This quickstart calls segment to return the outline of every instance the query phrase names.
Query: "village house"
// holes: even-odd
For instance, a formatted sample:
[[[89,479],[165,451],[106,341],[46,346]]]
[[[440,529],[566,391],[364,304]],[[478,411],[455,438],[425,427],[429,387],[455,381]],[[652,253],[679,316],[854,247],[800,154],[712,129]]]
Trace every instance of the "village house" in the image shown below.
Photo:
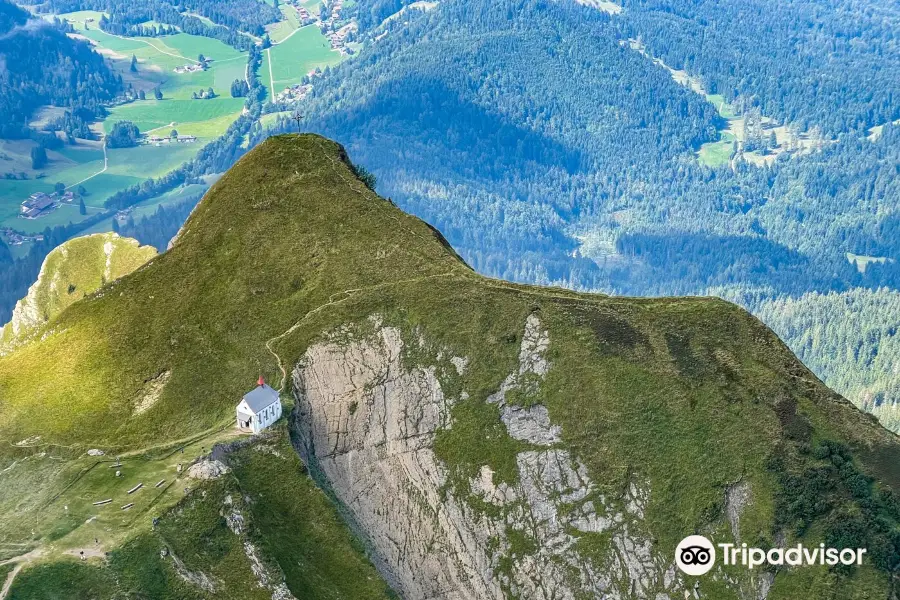
[[[22,202],[21,207],[21,216],[25,218],[32,219],[36,218],[46,211],[47,213],[55,207],[55,202],[53,197],[42,192],[30,194],[29,198]]]
[[[281,417],[282,407],[278,392],[266,384],[262,376],[260,376],[257,387],[246,394],[236,408],[237,427],[242,430],[250,431],[256,435],[273,424]]]

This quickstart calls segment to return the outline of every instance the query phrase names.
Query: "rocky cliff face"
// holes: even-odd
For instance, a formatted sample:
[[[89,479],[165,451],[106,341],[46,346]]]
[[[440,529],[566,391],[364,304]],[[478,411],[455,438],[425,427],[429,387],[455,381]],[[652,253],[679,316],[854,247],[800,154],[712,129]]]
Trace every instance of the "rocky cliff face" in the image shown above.
[[[553,365],[547,360],[548,334],[537,315],[532,314],[524,324],[518,366],[487,400],[498,405],[507,433],[527,447],[516,456],[518,479],[514,484],[496,483],[493,471],[485,464],[465,494],[451,488],[447,468],[437,457],[433,447],[437,430],[454,426],[450,410],[462,397],[447,396],[434,367],[408,365],[404,359],[405,345],[400,331],[373,318],[374,332],[358,336],[346,328],[308,349],[293,371],[293,389],[298,402],[294,423],[305,460],[323,476],[371,546],[380,569],[403,597],[457,600],[516,597],[550,599],[651,597],[658,599],[682,597],[684,585],[673,564],[658,555],[642,522],[644,506],[651,491],[648,484],[634,480],[619,499],[599,494],[584,465],[560,441],[561,428],[550,420],[547,409],[539,404],[524,406],[510,402],[516,391],[527,393],[530,386],[540,386]],[[467,368],[467,357],[451,357],[450,362],[460,373]],[[595,552],[590,541],[601,538],[610,542]]]

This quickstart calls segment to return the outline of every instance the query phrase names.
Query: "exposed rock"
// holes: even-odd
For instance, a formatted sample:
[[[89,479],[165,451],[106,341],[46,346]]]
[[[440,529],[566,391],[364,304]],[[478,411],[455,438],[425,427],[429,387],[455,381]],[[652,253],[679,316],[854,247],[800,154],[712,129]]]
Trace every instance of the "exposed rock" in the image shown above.
[[[216,582],[210,577],[201,571],[191,571],[176,555],[172,554],[173,564],[176,572],[182,579],[191,584],[200,588],[209,593],[215,593],[217,588]]]
[[[296,600],[284,582],[275,582],[264,564],[259,557],[258,551],[250,541],[245,540],[243,545],[245,554],[250,562],[251,569],[260,587],[269,589],[272,593],[272,600]]]
[[[210,460],[206,459],[198,462],[189,467],[187,474],[190,478],[202,480],[216,479],[229,472],[228,467],[221,462],[216,460]]]
[[[543,405],[538,405],[528,408],[524,408],[516,406],[503,406],[501,410],[501,420],[506,425],[509,435],[518,440],[525,441],[538,445],[551,445],[560,441],[561,430],[560,426],[551,424],[548,411]]]
[[[134,405],[134,414],[137,415],[147,412],[158,401],[172,374],[172,371],[164,371],[157,376],[147,380],[141,390],[137,395]]]
[[[640,520],[650,492],[635,483],[617,503],[599,494],[584,465],[563,448],[522,451],[517,457],[518,480],[513,484],[495,482],[495,475],[486,464],[461,493],[448,491],[448,471],[431,449],[438,429],[451,428],[451,410],[456,400],[446,397],[433,367],[405,366],[402,361],[404,344],[399,330],[383,326],[366,339],[357,339],[342,332],[309,348],[292,372],[298,407],[294,425],[300,439],[300,452],[313,471],[322,474],[374,551],[375,564],[402,597],[455,600],[518,597],[540,600],[572,600],[579,598],[675,597],[659,591],[680,595],[682,583],[671,566],[657,556]],[[510,435],[543,447],[559,443],[561,432],[543,405],[524,407],[506,405],[506,392],[540,384],[550,367],[545,355],[550,339],[535,314],[526,321],[518,367],[489,399],[498,404]],[[580,536],[600,533],[608,540],[604,551],[584,554],[579,543]],[[469,501],[475,497],[498,508],[488,514]]]
[[[501,385],[499,390],[488,398],[488,402],[500,404],[501,418],[512,438],[537,445],[548,446],[560,441],[561,427],[551,424],[547,408],[539,404],[527,407],[507,404],[507,396],[511,391],[518,390],[527,395],[536,393],[539,382],[543,380],[549,368],[545,353],[549,345],[549,336],[547,331],[542,328],[540,320],[535,314],[531,314],[527,319],[520,349],[518,370],[507,377]]]
[[[134,407],[134,414],[138,415],[143,413],[150,409],[159,399],[165,386],[168,382],[171,376],[171,371],[165,371],[146,381],[140,392],[137,395]]]
[[[739,520],[744,508],[751,498],[749,482],[742,480],[726,488],[726,514],[735,542],[740,544],[740,527]]]
[[[88,455],[93,457],[102,456],[105,454],[102,450],[96,449],[89,449],[87,452]]]
[[[468,362],[467,358],[453,356],[450,360],[451,363],[454,367],[458,375],[462,375],[465,373]]]

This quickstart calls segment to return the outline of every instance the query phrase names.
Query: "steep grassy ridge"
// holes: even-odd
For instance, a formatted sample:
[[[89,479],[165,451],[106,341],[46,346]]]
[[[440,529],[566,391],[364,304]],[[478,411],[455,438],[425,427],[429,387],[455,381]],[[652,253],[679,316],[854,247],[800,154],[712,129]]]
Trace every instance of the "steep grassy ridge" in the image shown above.
[[[644,535],[657,564],[670,565],[677,540],[696,531],[726,542],[737,537],[751,545],[805,542],[868,547],[872,561],[846,573],[818,567],[777,572],[767,598],[886,598],[898,560],[900,449],[897,438],[819,382],[764,325],[735,306],[715,298],[626,299],[515,285],[482,277],[470,270],[434,230],[375,195],[359,181],[339,146],[317,135],[273,137],[246,156],[214,186],[193,213],[174,249],[69,308],[31,343],[0,359],[0,439],[14,441],[41,435],[40,444],[66,444],[71,453],[95,445],[125,450],[192,435],[232,419],[234,405],[260,373],[277,386],[286,374],[309,367],[310,351],[327,342],[343,352],[396,330],[402,338],[398,371],[347,393],[368,393],[380,385],[401,386],[406,370],[439,387],[449,418],[434,431],[433,452],[447,478],[440,491],[448,505],[466,507],[464,513],[498,519],[514,515],[475,496],[471,482],[487,472],[492,485],[522,486],[522,456],[544,450],[511,434],[493,397],[513,372],[521,380],[506,393],[506,404],[523,409],[542,406],[560,432],[550,451],[564,452],[583,467],[596,505],[634,515],[632,533]],[[295,597],[310,589],[305,568],[294,566],[299,552],[320,566],[322,581],[335,581],[340,572],[326,568],[350,551],[315,556],[293,547],[321,517],[287,500],[304,495],[309,479],[280,480],[296,468],[252,452],[233,464],[242,492],[258,499],[248,505],[266,555],[277,561]],[[541,550],[538,537],[513,529],[496,542],[509,553],[497,557],[492,576],[507,583],[526,557]],[[704,597],[741,598],[759,592],[761,583],[745,570],[724,568],[701,581]],[[579,557],[599,568],[615,547],[608,534],[571,530]],[[539,378],[520,369],[530,320],[546,330],[545,369]],[[179,532],[185,548],[201,543],[220,548],[219,558],[188,567],[224,578],[228,544],[218,547],[212,532]],[[629,571],[613,575],[624,596],[638,578]],[[148,407],[146,387],[165,373],[165,384]],[[35,451],[2,445],[10,458]],[[735,489],[748,491],[733,518]],[[224,502],[223,492],[210,487],[207,502]],[[373,405],[393,402],[390,394],[370,398]],[[217,511],[191,495],[197,511]],[[641,580],[647,591],[663,593],[662,586]],[[351,403],[349,416],[372,408]],[[319,353],[341,363],[338,350]],[[640,511],[627,507],[638,494]],[[693,580],[676,584],[690,590]]]

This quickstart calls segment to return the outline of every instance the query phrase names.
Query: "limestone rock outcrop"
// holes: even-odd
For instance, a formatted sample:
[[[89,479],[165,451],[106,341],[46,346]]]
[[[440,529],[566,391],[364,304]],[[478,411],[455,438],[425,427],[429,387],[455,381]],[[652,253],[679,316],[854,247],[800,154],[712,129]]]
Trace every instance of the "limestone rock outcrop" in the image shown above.
[[[399,329],[382,326],[378,317],[374,334],[354,336],[345,330],[308,348],[293,371],[293,390],[298,403],[292,425],[298,435],[300,454],[343,504],[357,530],[370,547],[377,566],[391,584],[406,599],[482,600],[513,597],[549,599],[652,597],[656,600],[681,597],[683,584],[674,567],[658,557],[642,524],[644,506],[651,490],[634,481],[621,499],[608,499],[599,492],[583,464],[563,445],[561,428],[553,423],[545,405],[520,406],[511,401],[512,392],[532,393],[552,367],[545,356],[551,340],[535,313],[525,322],[518,366],[486,400],[496,405],[509,436],[529,446],[516,457],[518,476],[516,483],[496,482],[491,468],[485,464],[464,490],[453,488],[449,468],[434,452],[435,435],[442,429],[453,427],[452,407],[462,399],[445,395],[436,367],[404,364],[404,339]],[[606,541],[603,552],[586,550],[588,536],[600,536]],[[454,356],[449,362],[461,373],[468,359]],[[486,512],[485,503],[496,508]]]

